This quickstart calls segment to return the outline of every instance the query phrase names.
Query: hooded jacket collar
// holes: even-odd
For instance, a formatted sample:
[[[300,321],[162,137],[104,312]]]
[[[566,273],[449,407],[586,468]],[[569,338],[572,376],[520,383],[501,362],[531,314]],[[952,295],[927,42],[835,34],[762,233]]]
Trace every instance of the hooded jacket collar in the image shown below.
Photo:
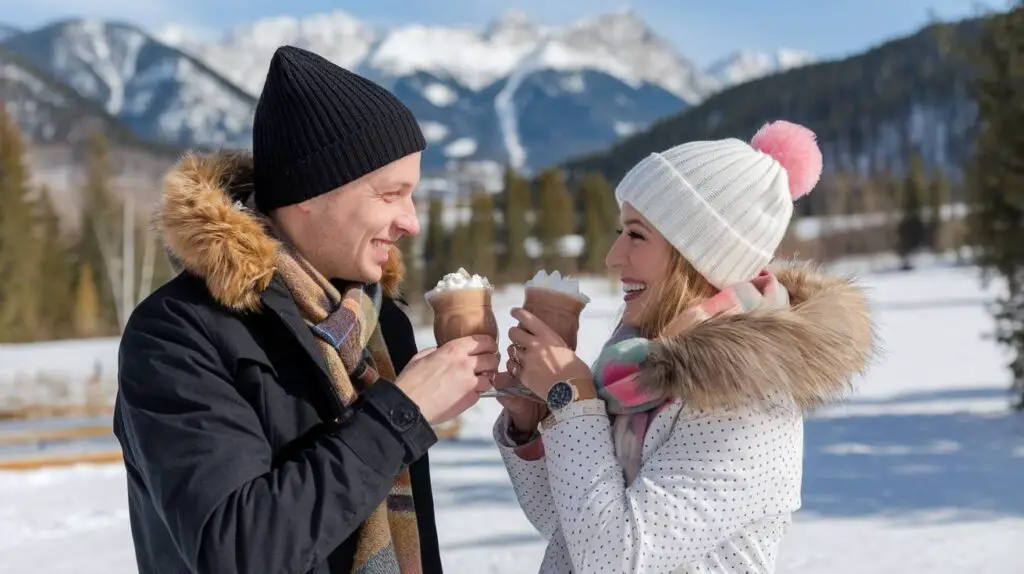
[[[668,339],[656,342],[640,374],[640,383],[644,388],[682,400],[697,411],[773,404],[779,393],[790,398],[801,408],[812,408],[842,396],[850,389],[854,376],[865,370],[878,349],[877,335],[864,291],[850,278],[830,276],[809,265],[785,265],[773,269],[782,285],[789,291],[791,306],[716,317],[694,326]]]
[[[256,216],[242,206],[252,191],[253,166],[251,153],[238,151],[222,151],[208,154],[187,153],[164,177],[161,202],[154,216],[154,222],[163,239],[172,263],[177,270],[184,269],[204,280],[211,295],[221,304],[238,312],[252,312],[260,309],[262,293],[270,286],[276,270],[278,243]],[[393,246],[381,280],[382,290],[387,297],[397,298],[405,270],[400,250]]]

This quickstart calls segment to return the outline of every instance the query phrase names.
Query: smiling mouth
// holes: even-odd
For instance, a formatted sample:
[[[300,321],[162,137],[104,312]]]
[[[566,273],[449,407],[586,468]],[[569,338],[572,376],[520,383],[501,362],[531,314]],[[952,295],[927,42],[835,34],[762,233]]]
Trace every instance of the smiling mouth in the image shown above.
[[[375,256],[377,260],[381,263],[385,262],[390,256],[390,250],[393,243],[387,240],[376,239],[372,239],[370,243],[376,255]]]
[[[646,291],[647,287],[646,283],[631,281],[622,281],[622,288],[624,295],[624,300],[629,301],[638,298]]]

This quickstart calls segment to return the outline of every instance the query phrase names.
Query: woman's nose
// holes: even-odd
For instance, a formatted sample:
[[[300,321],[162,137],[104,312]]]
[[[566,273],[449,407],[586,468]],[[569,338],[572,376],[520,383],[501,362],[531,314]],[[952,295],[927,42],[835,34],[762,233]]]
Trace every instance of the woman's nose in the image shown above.
[[[620,235],[612,244],[605,258],[605,264],[607,268],[614,269],[622,266],[626,259],[624,251],[625,251],[625,246],[623,240],[623,236]]]

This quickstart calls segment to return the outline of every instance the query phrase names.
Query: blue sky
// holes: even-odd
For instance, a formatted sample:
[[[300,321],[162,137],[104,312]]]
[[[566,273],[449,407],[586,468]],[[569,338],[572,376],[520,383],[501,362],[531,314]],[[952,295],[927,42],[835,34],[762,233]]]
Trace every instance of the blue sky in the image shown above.
[[[861,51],[892,37],[909,33],[925,24],[931,11],[942,20],[970,16],[978,4],[1003,7],[1006,0],[743,0],[555,0],[361,0],[341,2],[326,0],[93,0],[3,0],[0,21],[29,29],[57,18],[80,16],[122,19],[150,29],[169,23],[188,25],[209,33],[259,18],[283,15],[300,16],[339,9],[368,22],[386,26],[412,22],[432,24],[485,24],[507,10],[520,10],[536,21],[548,24],[563,24],[584,16],[629,6],[639,13],[655,31],[676,45],[682,53],[702,66],[736,49],[770,50],[779,47],[807,50],[821,57],[837,57]]]

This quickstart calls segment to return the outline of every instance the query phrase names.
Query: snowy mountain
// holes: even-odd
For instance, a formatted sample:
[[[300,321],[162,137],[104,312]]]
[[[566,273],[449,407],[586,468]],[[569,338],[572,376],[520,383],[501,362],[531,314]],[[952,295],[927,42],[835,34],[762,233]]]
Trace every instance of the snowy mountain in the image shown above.
[[[4,24],[0,23],[0,41],[2,41],[11,37],[12,37],[20,32],[17,28]]]
[[[794,50],[780,49],[772,53],[764,53],[747,50],[737,51],[717,61],[707,68],[706,72],[722,86],[731,86],[812,63],[816,60],[811,54]]]
[[[85,134],[84,127],[92,123],[99,123],[109,134],[128,133],[116,119],[107,114],[102,108],[80,95],[57,79],[35,67],[19,55],[0,48],[0,103],[19,125],[26,140],[30,143],[41,144],[72,141]]]
[[[653,33],[634,11],[620,11],[582,20],[562,29],[537,25],[518,12],[510,12],[483,28],[407,25],[384,30],[370,26],[341,11],[301,19],[284,17],[262,20],[231,30],[217,43],[192,38],[181,28],[165,28],[156,34],[160,39],[195,56],[256,97],[261,90],[271,53],[282,43],[310,49],[343,66],[357,71],[392,89],[420,118],[430,143],[425,162],[433,168],[458,159],[507,161],[518,167],[537,168],[568,156],[595,150],[662,117],[697,102],[719,88],[718,82],[679,54],[665,41]]]
[[[195,38],[187,28],[166,27],[151,35],[129,25],[91,20],[65,20],[0,41],[1,46],[17,53],[118,118],[140,137],[180,146],[250,146],[252,114],[273,52],[283,43],[307,48],[377,81],[395,92],[418,115],[430,145],[424,157],[427,170],[438,169],[455,160],[504,162],[531,171],[570,157],[601,150],[621,137],[644,129],[653,121],[675,113],[742,79],[783,68],[793,59],[788,52],[770,56],[747,54],[708,72],[700,69],[652,31],[634,11],[625,10],[595,16],[558,28],[542,26],[513,11],[482,28],[410,24],[382,30],[339,11],[302,18],[282,17],[260,20],[226,31],[222,39],[213,42]]]
[[[172,144],[204,146],[249,145],[251,134],[251,119],[255,104],[254,98],[226,80],[196,59],[152,39],[148,34],[128,25],[90,20],[74,20],[61,22],[9,38],[2,46],[61,80],[85,97],[99,104],[110,114],[118,118],[141,137]]]

